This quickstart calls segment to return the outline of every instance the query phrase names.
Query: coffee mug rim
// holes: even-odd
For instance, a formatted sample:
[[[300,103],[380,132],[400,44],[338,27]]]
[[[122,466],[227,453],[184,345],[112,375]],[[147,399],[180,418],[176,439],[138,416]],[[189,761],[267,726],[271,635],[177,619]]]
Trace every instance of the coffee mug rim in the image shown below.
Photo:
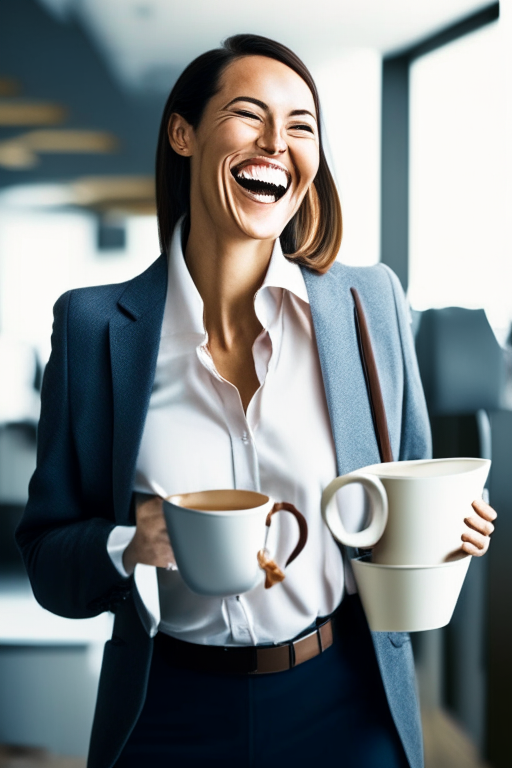
[[[387,474],[385,468],[391,466],[395,467],[412,466],[418,466],[428,464],[441,464],[461,462],[468,462],[475,466],[453,473],[456,475],[465,475],[491,465],[492,460],[472,457],[446,457],[448,458],[398,461],[375,464],[366,466],[348,473],[347,476],[356,475],[363,473],[375,476],[382,480],[395,480],[417,482],[422,482],[436,480],[441,480],[444,478],[453,478],[453,474],[449,475],[413,476],[405,474]]]
[[[258,491],[253,491],[245,489],[216,489],[185,493],[172,494],[164,499],[165,502],[185,511],[194,513],[198,515],[211,515],[226,516],[235,515],[239,516],[245,514],[249,515],[260,512],[272,502],[271,497]],[[224,510],[220,509],[213,510],[203,509],[198,509],[193,507],[178,503],[174,500],[190,496],[196,497],[205,494],[221,494],[224,493],[251,494],[251,496],[260,497],[263,501],[259,504],[244,508]]]

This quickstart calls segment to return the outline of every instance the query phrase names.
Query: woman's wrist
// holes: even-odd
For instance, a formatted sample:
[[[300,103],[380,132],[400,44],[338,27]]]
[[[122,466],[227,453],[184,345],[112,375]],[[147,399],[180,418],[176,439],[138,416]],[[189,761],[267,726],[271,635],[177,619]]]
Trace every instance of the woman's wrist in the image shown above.
[[[123,566],[125,570],[128,575],[132,575],[136,566],[138,562],[136,537],[136,533],[132,541],[128,545],[125,550],[122,558],[123,562]]]

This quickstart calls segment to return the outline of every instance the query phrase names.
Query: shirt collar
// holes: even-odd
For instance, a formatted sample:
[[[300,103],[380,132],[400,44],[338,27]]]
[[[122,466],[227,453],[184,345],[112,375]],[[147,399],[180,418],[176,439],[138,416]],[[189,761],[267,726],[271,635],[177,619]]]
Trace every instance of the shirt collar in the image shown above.
[[[282,288],[292,293],[303,301],[309,304],[309,300],[305,283],[301,270],[298,264],[286,258],[283,254],[279,238],[274,243],[273,250],[267,271],[261,289],[268,287]]]
[[[196,333],[204,335],[204,325],[203,320],[204,304],[188,270],[182,248],[182,218],[177,224],[174,230],[169,251],[168,266],[168,283],[166,307],[164,316],[163,331],[166,335],[178,333]],[[299,265],[287,259],[283,254],[279,238],[275,242],[266,275],[258,294],[267,288],[280,288],[292,293],[304,302],[310,304],[304,279]]]
[[[163,324],[163,332],[167,335],[182,333],[195,333],[204,335],[204,325],[203,321],[204,305],[203,301],[188,270],[182,248],[182,226],[184,218],[183,216],[175,226],[169,250],[168,261],[168,281],[167,296]]]

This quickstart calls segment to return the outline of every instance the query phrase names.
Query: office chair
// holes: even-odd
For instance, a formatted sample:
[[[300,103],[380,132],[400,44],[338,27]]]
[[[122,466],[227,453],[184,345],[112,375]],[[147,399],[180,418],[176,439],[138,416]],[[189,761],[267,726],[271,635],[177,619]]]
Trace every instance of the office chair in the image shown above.
[[[466,456],[492,459],[491,425],[488,412],[498,410],[502,404],[506,376],[504,351],[498,343],[484,311],[451,307],[440,309],[430,309],[420,315],[416,337],[416,350],[432,428],[434,458]],[[486,588],[487,558],[473,560],[451,623],[443,630],[444,660],[444,702],[462,723],[482,751],[485,735],[486,670],[485,665]]]

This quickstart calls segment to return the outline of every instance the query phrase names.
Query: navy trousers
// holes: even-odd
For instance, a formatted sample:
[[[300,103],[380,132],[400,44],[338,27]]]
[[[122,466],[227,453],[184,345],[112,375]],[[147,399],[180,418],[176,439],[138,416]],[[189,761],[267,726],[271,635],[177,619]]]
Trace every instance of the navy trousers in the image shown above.
[[[289,671],[259,676],[217,674],[177,668],[156,643],[151,670],[147,698],[139,720],[116,764],[116,768],[266,768],[270,764],[285,768],[299,768],[330,760],[338,768],[408,768],[408,763],[389,711],[370,636],[358,601],[349,597],[344,600],[337,614],[335,643],[325,652]]]

